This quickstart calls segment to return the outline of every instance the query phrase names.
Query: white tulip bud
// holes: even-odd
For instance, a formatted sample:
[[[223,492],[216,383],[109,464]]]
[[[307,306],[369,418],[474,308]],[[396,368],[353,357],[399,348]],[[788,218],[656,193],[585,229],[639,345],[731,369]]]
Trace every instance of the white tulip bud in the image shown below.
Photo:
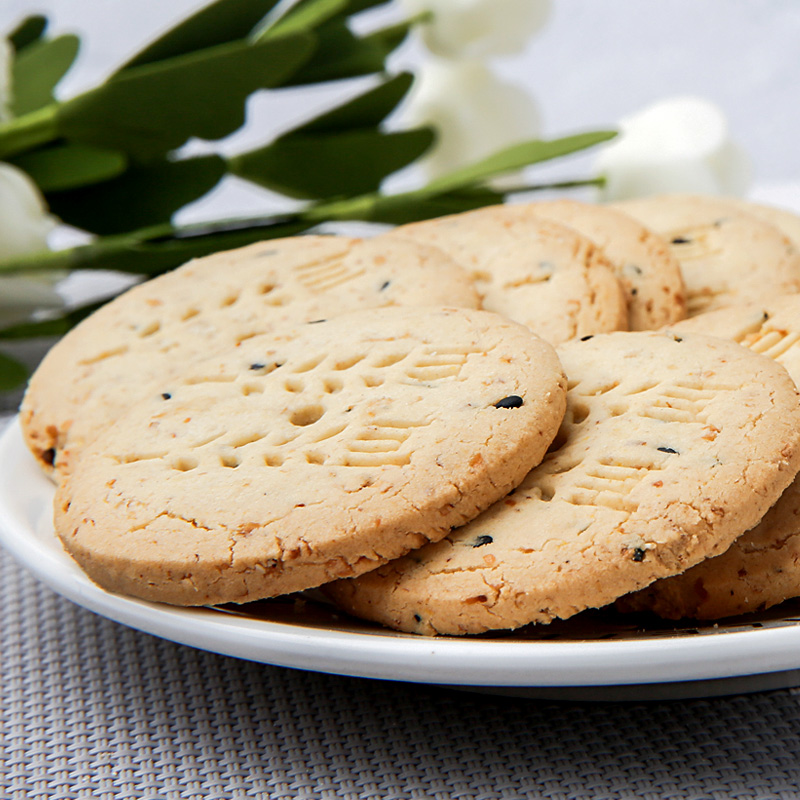
[[[430,20],[420,26],[420,32],[427,47],[433,54],[453,58],[482,58],[516,53],[523,50],[533,35],[541,29],[549,17],[551,6],[550,0],[402,0],[402,4],[411,15],[428,12],[432,15]]]
[[[541,124],[537,105],[527,91],[496,76],[490,69],[480,62],[431,59],[424,62],[417,71],[415,82],[402,115],[403,126],[432,125],[438,132],[437,144],[419,165],[430,179],[483,158],[505,147],[539,135]]]
[[[0,162],[0,259],[10,258],[46,248],[48,235],[57,224],[49,213],[45,202],[35,183],[21,170],[9,164]]]
[[[12,165],[0,162],[0,259],[8,259],[46,248],[48,235],[55,226],[55,219],[48,214],[46,205],[37,187],[26,174]],[[62,277],[61,273],[44,273],[31,277],[16,275],[0,275],[0,325],[4,326],[29,319],[35,311],[63,306],[63,301],[54,288],[54,283]]]
[[[617,200],[660,193],[679,192],[736,195],[744,194],[750,184],[752,172],[750,161],[745,152],[730,139],[727,121],[719,108],[704,99],[688,96],[680,96],[661,101],[619,121],[621,134],[601,151],[596,162],[597,169],[606,179],[603,195],[605,200]]]

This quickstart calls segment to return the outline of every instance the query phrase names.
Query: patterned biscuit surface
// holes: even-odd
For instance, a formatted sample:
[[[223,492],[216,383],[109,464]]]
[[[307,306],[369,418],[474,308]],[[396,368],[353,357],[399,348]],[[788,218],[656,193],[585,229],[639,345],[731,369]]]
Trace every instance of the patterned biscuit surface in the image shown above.
[[[139,597],[184,605],[247,601],[315,586],[331,579],[358,574],[449,532],[510,490],[542,458],[564,415],[566,382],[553,348],[522,326],[487,312],[452,309],[391,308],[353,313],[270,336],[253,337],[224,357],[210,359],[152,386],[148,398],[96,439],[58,490],[55,506],[56,529],[66,548],[94,580],[104,587]]]
[[[634,586],[640,589],[659,577],[679,573],[707,556],[721,552],[767,510],[800,469],[800,407],[793,382],[782,367],[731,342],[704,336],[640,332],[599,335],[586,342],[569,342],[557,349],[570,380],[565,421],[549,454],[510,495],[444,539],[359,578],[337,582],[326,589],[343,609],[405,631],[457,634],[475,633],[568,617],[588,607],[604,606]]]
[[[684,195],[660,195],[621,202],[613,206],[628,213],[669,241],[681,267],[686,288],[688,316],[743,302],[755,301],[800,291],[800,253],[780,230],[770,223],[737,208],[727,200],[706,196]]]
[[[563,199],[535,203],[519,208],[570,226],[596,243],[615,268],[616,274],[626,292],[629,330],[642,330],[655,329],[684,318],[686,314],[685,291],[679,263],[663,238],[655,234],[629,215],[608,206]]]
[[[624,610],[652,610],[664,617],[675,619],[686,617],[715,619],[770,607],[800,593],[800,481],[796,479],[758,524],[737,539],[725,553],[702,562],[681,575],[657,581],[645,590],[621,599],[619,605]],[[699,331],[731,339],[782,364],[797,384],[800,379],[800,295],[791,295],[768,303],[718,310],[683,322],[673,327],[674,332]]]
[[[68,472],[83,446],[130,404],[139,386],[181,368],[186,362],[230,347],[250,336],[296,322],[308,321],[359,308],[396,305],[442,305],[477,307],[478,298],[468,276],[440,252],[404,241],[390,248],[374,242],[334,236],[309,236],[264,242],[202,258],[130,290],[84,321],[52,349],[33,377],[21,408],[21,421],[28,445],[46,468],[55,463],[59,471]]]
[[[402,226],[379,238],[394,239],[413,239],[442,249],[473,276],[484,308],[507,316],[521,323],[554,344],[573,338],[603,331],[621,330],[627,328],[627,310],[624,293],[610,263],[590,240],[567,226],[540,217],[523,207],[495,206],[474,211]]]

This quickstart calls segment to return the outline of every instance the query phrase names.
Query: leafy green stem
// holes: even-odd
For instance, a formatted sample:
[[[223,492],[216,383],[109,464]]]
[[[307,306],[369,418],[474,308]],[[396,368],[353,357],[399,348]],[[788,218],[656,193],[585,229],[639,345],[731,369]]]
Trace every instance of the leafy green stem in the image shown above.
[[[54,251],[44,250],[0,262],[0,274],[31,274],[49,270],[106,269],[145,275],[157,274],[187,261],[219,250],[230,249],[266,239],[296,235],[325,222],[350,221],[405,222],[501,202],[507,189],[503,193],[482,187],[466,187],[461,190],[441,194],[422,189],[391,195],[371,193],[357,197],[318,203],[298,212],[262,217],[234,219],[216,223],[199,223],[178,228],[167,223],[143,228],[127,233],[100,237],[85,245]],[[521,185],[510,191],[518,193],[557,188],[570,188],[599,185],[601,178],[543,184]]]
[[[557,181],[549,183],[541,183],[534,186],[523,185],[517,186],[503,186],[503,192],[508,195],[520,194],[537,191],[557,190],[588,187],[593,187],[602,188],[606,182],[605,176],[599,176],[593,178],[562,181]]]
[[[0,126],[0,159],[6,159],[48,143],[55,141],[59,138],[57,122],[58,108],[57,104],[51,104],[37,110],[11,120]]]

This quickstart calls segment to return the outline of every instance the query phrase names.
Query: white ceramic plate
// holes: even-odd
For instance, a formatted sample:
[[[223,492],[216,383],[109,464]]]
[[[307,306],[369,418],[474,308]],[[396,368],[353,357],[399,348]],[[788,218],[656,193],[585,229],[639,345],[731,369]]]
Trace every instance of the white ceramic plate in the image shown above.
[[[800,684],[800,604],[738,621],[701,627],[674,626],[601,612],[591,612],[562,623],[493,636],[430,638],[397,633],[341,616],[313,599],[293,597],[235,607],[186,609],[146,602],[107,592],[90,581],[63,550],[52,529],[51,514],[53,487],[27,452],[17,421],[7,427],[0,441],[0,544],[49,587],[77,604],[113,620],[170,640],[214,652],[269,664],[352,676],[438,684],[522,695],[576,699],[614,699],[703,696]]]

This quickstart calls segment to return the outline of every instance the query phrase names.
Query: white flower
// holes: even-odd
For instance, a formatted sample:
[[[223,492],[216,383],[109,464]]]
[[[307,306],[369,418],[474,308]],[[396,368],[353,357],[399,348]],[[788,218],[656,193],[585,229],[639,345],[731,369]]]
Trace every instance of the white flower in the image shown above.
[[[478,160],[515,143],[538,136],[541,127],[539,110],[533,98],[522,88],[502,80],[481,62],[428,59],[419,67],[407,104],[401,113],[403,126],[430,125],[437,130],[437,141],[432,150],[419,165],[431,179]]]
[[[46,248],[48,235],[55,226],[55,220],[49,213],[45,202],[35,183],[21,170],[9,164],[0,162],[0,259],[6,259]]]
[[[55,219],[47,213],[47,207],[37,187],[25,173],[12,165],[0,162],[0,260],[12,258],[46,248],[48,235],[55,226]],[[64,303],[52,285],[60,278],[62,273],[44,273],[32,278],[16,275],[0,276],[0,325],[7,325],[30,318],[35,310],[60,307]]]
[[[13,53],[13,49],[10,43],[7,39],[0,39],[0,122],[8,121],[11,117],[10,107],[12,95],[11,78],[11,72]]]
[[[597,170],[605,176],[604,199],[616,200],[659,193],[676,192],[739,195],[744,194],[750,184],[752,172],[750,160],[742,149],[731,140],[725,116],[715,105],[699,97],[679,96],[658,102],[620,121],[621,135],[602,150],[596,162]]]
[[[430,12],[433,18],[420,26],[420,32],[428,49],[435,54],[453,58],[479,58],[516,53],[523,50],[533,34],[540,30],[550,16],[551,0],[402,0],[402,4],[410,14]]]

